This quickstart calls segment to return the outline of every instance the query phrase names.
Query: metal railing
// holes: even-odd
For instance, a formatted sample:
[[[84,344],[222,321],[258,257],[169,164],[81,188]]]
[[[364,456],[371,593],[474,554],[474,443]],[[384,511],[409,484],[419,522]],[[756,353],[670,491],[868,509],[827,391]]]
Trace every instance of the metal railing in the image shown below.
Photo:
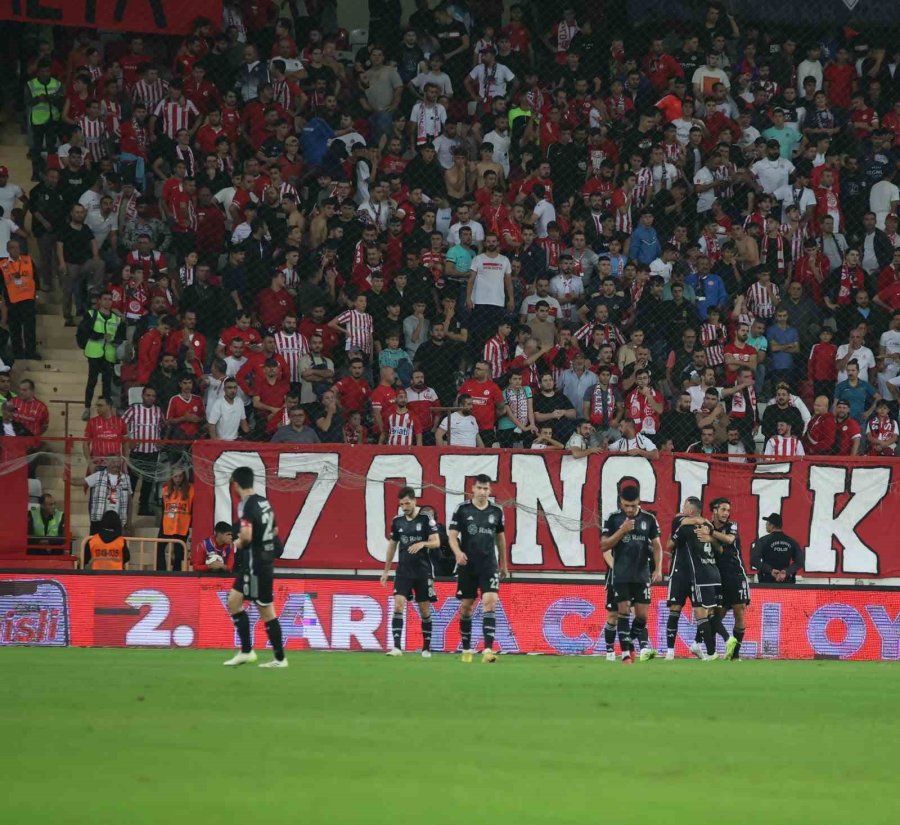
[[[190,559],[187,545],[183,540],[170,538],[123,536],[122,537],[129,546],[129,551],[133,550],[131,544],[136,544],[139,548],[138,561],[141,569],[146,562],[144,558],[144,545],[149,544],[154,545],[152,563],[155,568],[155,560],[156,546],[161,543],[166,543],[175,547],[180,546],[185,551],[181,567],[181,572],[187,572],[190,568]],[[87,535],[80,544],[79,561],[79,569],[85,569],[85,550],[92,537]],[[136,562],[133,554],[128,564]],[[110,572],[105,570],[101,572]]]

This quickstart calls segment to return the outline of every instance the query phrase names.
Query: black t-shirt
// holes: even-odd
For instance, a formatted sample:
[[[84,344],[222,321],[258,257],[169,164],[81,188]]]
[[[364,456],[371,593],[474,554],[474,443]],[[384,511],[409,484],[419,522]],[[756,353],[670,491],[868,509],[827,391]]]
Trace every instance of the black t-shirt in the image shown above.
[[[466,501],[457,507],[447,530],[458,532],[460,547],[468,559],[467,564],[474,570],[496,570],[498,565],[495,542],[497,535],[504,532],[503,510],[499,507],[490,503],[483,509],[477,508],[473,503]]]
[[[718,566],[722,574],[745,576],[745,570],[742,562],[740,540],[737,525],[733,522],[729,521],[715,529],[719,532],[734,536],[735,540],[732,544],[722,544],[722,552],[716,558]]]
[[[241,561],[250,561],[254,564],[261,562],[270,562],[276,557],[281,556],[281,544],[277,534],[277,527],[275,515],[270,503],[262,496],[253,493],[239,505],[238,511],[241,527],[247,526],[251,528],[252,536],[250,548],[243,548],[244,557]]]
[[[51,188],[41,182],[33,188],[29,196],[29,208],[33,215],[39,212],[51,225],[50,231],[56,231],[62,226],[66,218],[66,202],[59,188]],[[41,222],[35,219],[32,223],[35,236],[40,238],[48,231]]]
[[[391,530],[391,540],[397,543],[399,552],[397,570],[397,576],[404,576],[412,578],[433,577],[434,573],[432,565],[430,550],[422,549],[412,555],[408,549],[410,545],[425,541],[432,535],[438,533],[437,523],[428,515],[418,511],[411,520],[402,514],[393,519]]]
[[[83,264],[93,257],[92,244],[95,238],[94,234],[84,223],[79,229],[73,228],[71,224],[66,224],[60,232],[57,240],[62,242],[65,260],[67,264]]]
[[[716,553],[711,542],[701,540],[696,533],[697,525],[681,525],[675,533],[676,546],[681,543],[687,551],[694,580],[697,584],[716,584],[722,582],[716,559]]]
[[[659,538],[660,532],[656,516],[646,511],[640,510],[634,519],[635,525],[632,531],[625,534],[613,549],[614,561],[614,578],[617,583],[649,583],[651,578],[651,565],[653,540]],[[612,536],[629,517],[620,509],[608,516],[603,528],[603,536]]]
[[[435,23],[434,33],[440,44],[440,51],[445,55],[460,48],[463,38],[467,36],[467,30],[463,24],[454,19],[445,24]],[[459,71],[470,57],[469,53],[464,51],[447,60],[447,66],[451,66]]]

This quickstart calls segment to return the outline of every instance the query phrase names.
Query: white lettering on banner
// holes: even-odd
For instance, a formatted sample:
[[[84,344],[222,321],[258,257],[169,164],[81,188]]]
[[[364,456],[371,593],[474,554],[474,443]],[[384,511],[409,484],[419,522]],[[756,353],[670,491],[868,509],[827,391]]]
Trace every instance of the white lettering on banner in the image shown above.
[[[325,506],[338,482],[340,457],[338,453],[280,453],[277,475],[279,479],[294,479],[299,475],[310,474],[316,476],[286,538],[285,533],[286,525],[282,525],[279,534],[284,539],[284,559],[300,559],[318,523]]]
[[[544,562],[543,549],[538,540],[538,507],[545,513],[548,528],[562,564],[567,567],[584,567],[586,563],[586,549],[582,540],[583,496],[588,459],[565,456],[561,459],[560,474],[562,489],[562,505],[558,500],[544,459],[540,456],[513,454],[511,458],[511,480],[516,486],[516,519],[515,540],[510,549],[512,563],[538,565]]]
[[[313,599],[308,593],[291,593],[287,598],[279,618],[283,631],[285,645],[292,639],[305,639],[309,647],[316,650],[327,650],[329,645],[317,613]]]
[[[619,483],[624,479],[633,479],[640,489],[641,501],[646,504],[655,503],[657,485],[655,471],[651,462],[646,458],[631,456],[610,456],[604,461],[601,472],[601,507],[598,515],[601,525],[607,516],[619,509],[618,496]]]
[[[362,650],[381,651],[383,647],[376,634],[382,625],[384,615],[381,606],[377,600],[371,597],[362,595],[347,595],[335,594],[332,603],[331,630],[331,649],[351,649],[351,639],[356,639]]]
[[[786,478],[754,478],[751,484],[751,491],[757,499],[757,511],[758,521],[756,531],[756,536],[764,536],[767,532],[764,519],[773,513],[782,514],[783,510],[783,501],[790,498],[791,490],[791,463],[768,464],[759,464],[754,469],[754,476],[764,476],[778,474],[785,474]]]
[[[695,497],[702,502],[704,489],[709,480],[710,465],[708,463],[676,458],[674,464],[674,479],[681,489],[677,504],[680,510],[680,505],[687,497]]]
[[[377,561],[384,562],[387,542],[387,528],[385,512],[385,481],[389,479],[401,479],[405,485],[412,486],[419,495],[422,491],[423,471],[422,465],[414,455],[408,454],[390,455],[377,455],[370,464],[367,474],[365,489],[365,508],[367,551]],[[390,506],[395,508],[396,500],[391,500]]]
[[[233,519],[233,509],[230,482],[232,472],[239,467],[245,466],[251,468],[254,473],[254,486],[256,493],[262,496],[266,497],[266,467],[259,453],[254,451],[225,451],[219,455],[213,466],[215,497],[214,523],[221,521],[232,523]]]
[[[449,521],[456,509],[463,500],[469,496],[469,490],[466,484],[466,479],[481,474],[486,474],[495,482],[498,478],[499,454],[454,454],[442,455],[440,459],[440,473],[445,482],[445,506],[446,520]]]
[[[847,469],[829,466],[811,466],[809,470],[809,488],[813,496],[805,569],[810,572],[836,572],[836,554],[831,539],[836,538],[843,548],[842,572],[846,573],[879,574],[878,556],[873,549],[864,543],[856,531],[859,524],[880,502],[888,492],[891,473],[889,467],[857,468],[850,470],[849,488],[850,498],[839,514],[835,516],[836,497],[848,491]]]

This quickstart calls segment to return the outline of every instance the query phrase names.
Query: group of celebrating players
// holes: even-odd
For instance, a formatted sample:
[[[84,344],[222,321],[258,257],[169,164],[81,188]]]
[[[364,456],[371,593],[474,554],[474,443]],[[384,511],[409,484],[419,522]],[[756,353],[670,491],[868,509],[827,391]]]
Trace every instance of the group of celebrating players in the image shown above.
[[[749,582],[743,565],[737,526],[730,520],[731,504],[725,497],[711,501],[710,519],[703,516],[700,499],[688,496],[674,520],[666,549],[670,556],[666,660],[674,659],[681,611],[690,598],[696,623],[696,636],[690,647],[692,654],[705,661],[717,660],[716,636],[724,638],[726,659],[738,659],[745,628],[745,610],[750,603]],[[608,566],[604,635],[607,661],[616,661],[615,642],[618,637],[622,662],[646,661],[658,655],[649,644],[647,626],[652,584],[663,581],[663,550],[657,518],[641,506],[639,487],[627,482],[619,491],[619,508],[602,523],[601,549]],[[486,474],[474,477],[470,498],[457,507],[448,526],[447,536],[456,564],[463,662],[473,662],[472,637],[473,617],[479,593],[482,601],[483,662],[495,662],[496,610],[501,579],[509,576],[503,510],[491,501],[491,480]],[[273,593],[274,562],[283,550],[270,502],[253,491],[253,471],[243,466],[232,475],[232,490],[240,499],[235,582],[227,600],[242,650],[224,664],[234,666],[257,661],[244,601],[256,601],[276,657],[260,667],[286,667],[281,628],[274,610]],[[419,608],[423,642],[422,657],[431,657],[432,603],[436,602],[432,553],[440,547],[440,532],[432,509],[419,506],[414,488],[406,486],[398,492],[400,513],[393,519],[381,583],[386,586],[397,554],[390,656],[401,656],[404,621],[408,602],[413,599]],[[728,632],[722,620],[730,609],[734,614],[733,635]]]

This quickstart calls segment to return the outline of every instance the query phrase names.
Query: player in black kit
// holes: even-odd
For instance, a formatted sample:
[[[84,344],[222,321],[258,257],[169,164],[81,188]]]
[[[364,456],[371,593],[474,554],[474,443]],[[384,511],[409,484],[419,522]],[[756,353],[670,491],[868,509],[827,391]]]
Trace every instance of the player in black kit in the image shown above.
[[[256,661],[257,657],[252,645],[252,633],[248,616],[243,606],[245,600],[255,601],[274,652],[274,660],[259,665],[263,668],[285,668],[289,665],[284,655],[282,630],[274,609],[273,581],[274,577],[274,559],[281,556],[282,548],[274,513],[270,503],[262,496],[255,494],[253,469],[239,466],[231,475],[231,488],[240,500],[238,506],[239,529],[236,543],[235,578],[226,603],[241,642],[241,651],[223,664],[235,666]]]
[[[482,598],[484,648],[482,654],[482,662],[496,662],[496,657],[493,648],[496,625],[495,609],[497,605],[500,577],[507,579],[509,575],[502,509],[490,503],[491,481],[487,475],[481,474],[474,479],[471,501],[466,501],[458,506],[448,526],[448,538],[458,566],[457,598],[460,602],[460,629],[463,647],[462,662],[472,662],[471,641],[474,606],[479,590]]]
[[[617,628],[623,663],[634,662],[632,638],[644,640],[650,600],[650,584],[661,580],[662,550],[658,523],[654,515],[641,509],[638,487],[630,485],[622,488],[619,494],[620,509],[610,515],[604,524],[601,541],[601,551],[613,550],[614,559],[612,600],[618,608]],[[642,659],[652,658],[656,652],[647,646],[647,654],[641,651]],[[635,621],[630,622],[630,611],[633,604]],[[654,566],[651,573],[651,559]]]
[[[388,656],[401,656],[403,623],[408,600],[415,598],[420,611],[423,639],[422,657],[431,658],[430,646],[432,633],[431,603],[437,601],[434,588],[434,572],[432,564],[430,550],[439,548],[440,544],[437,522],[418,507],[414,488],[406,486],[399,490],[398,497],[401,514],[392,519],[391,534],[386,553],[385,567],[380,580],[383,587],[387,583],[395,553],[399,545],[400,553],[394,583],[394,611],[392,619],[393,648],[387,652]]]
[[[695,523],[695,518],[684,518],[674,537],[676,543],[681,542],[688,552],[688,560],[691,568],[693,583],[691,598],[695,618],[698,625],[698,631],[705,643],[704,660],[714,660],[718,658],[715,647],[716,635],[712,619],[715,609],[722,605],[721,578],[716,560],[717,549],[716,542],[712,537],[712,524],[698,516]]]
[[[713,530],[711,534],[721,547],[721,552],[716,557],[722,580],[723,605],[715,611],[720,620],[716,626],[716,631],[726,639],[725,659],[738,659],[745,632],[745,611],[750,602],[749,581],[742,562],[740,542],[736,523],[730,521],[731,503],[727,498],[722,497],[714,500],[711,504]],[[734,622],[733,635],[729,636],[721,621],[729,609],[734,611]]]
[[[686,518],[692,523],[699,523],[699,516],[701,512],[701,501],[695,497],[687,497],[683,503],[681,513],[675,516],[672,522],[671,533],[666,549],[671,555],[669,581],[667,599],[668,610],[667,629],[667,645],[666,660],[674,660],[678,628],[681,612],[687,600],[692,595],[693,581],[688,549],[683,541],[677,540],[678,530]]]

